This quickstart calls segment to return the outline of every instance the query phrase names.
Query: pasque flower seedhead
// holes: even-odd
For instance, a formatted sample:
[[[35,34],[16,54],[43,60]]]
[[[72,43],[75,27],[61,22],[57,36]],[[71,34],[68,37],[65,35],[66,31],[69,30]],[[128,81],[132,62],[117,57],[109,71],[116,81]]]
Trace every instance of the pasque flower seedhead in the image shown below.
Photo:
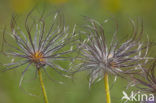
[[[24,75],[24,74],[32,64],[33,65],[37,68],[35,69],[39,69],[43,68],[47,74],[45,66],[48,66],[53,69],[58,73],[63,75],[64,76],[68,77],[60,71],[66,72],[69,72],[54,61],[62,61],[66,60],[70,61],[73,57],[66,56],[73,52],[73,46],[72,44],[77,40],[75,37],[75,30],[71,33],[69,32],[69,28],[65,25],[63,13],[60,11],[57,12],[52,20],[52,24],[51,21],[46,22],[48,21],[45,20],[49,17],[49,13],[48,16],[41,15],[41,16],[38,20],[37,18],[33,19],[33,23],[31,26],[29,20],[31,20],[32,11],[30,12],[29,12],[25,20],[25,27],[26,33],[19,27],[16,21],[16,17],[14,16],[12,17],[11,22],[11,33],[9,33],[14,40],[16,45],[13,44],[8,42],[5,33],[4,36],[4,44],[9,47],[11,47],[11,50],[5,52],[6,55],[12,56],[15,58],[19,58],[20,60],[16,62],[8,63],[10,64],[5,64],[6,68],[4,71],[18,68],[19,67],[27,64],[27,66],[23,72],[22,75],[22,80]],[[50,24],[50,29],[49,27]]]
[[[122,74],[129,74],[133,73],[133,72],[139,64],[147,62],[148,58],[149,60],[151,58],[146,57],[148,52],[149,42],[144,43],[141,40],[143,32],[143,25],[142,23],[140,32],[138,32],[138,28],[137,28],[132,20],[131,23],[133,24],[134,30],[133,34],[131,34],[130,38],[124,42],[120,42],[117,38],[117,36],[118,30],[115,31],[113,35],[112,40],[110,44],[107,43],[107,38],[105,37],[104,30],[103,26],[98,22],[97,21],[90,18],[88,18],[86,19],[90,22],[89,23],[85,28],[86,28],[85,34],[83,36],[85,35],[87,39],[81,42],[79,47],[80,49],[80,56],[77,58],[82,62],[77,66],[78,67],[74,66],[79,69],[76,71],[81,71],[85,70],[89,71],[90,79],[90,86],[94,81],[99,80],[100,80],[104,77],[105,73],[109,74],[118,75],[122,76]],[[117,27],[118,29],[118,24]]]

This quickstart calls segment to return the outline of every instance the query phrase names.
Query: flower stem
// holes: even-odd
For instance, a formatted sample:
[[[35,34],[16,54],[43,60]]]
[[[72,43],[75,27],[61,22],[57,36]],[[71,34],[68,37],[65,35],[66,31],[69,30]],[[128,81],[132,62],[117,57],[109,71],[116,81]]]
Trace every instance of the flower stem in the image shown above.
[[[40,83],[42,90],[44,98],[45,103],[48,103],[48,100],[46,92],[43,81],[42,76],[41,70],[39,69],[38,68],[38,72]]]
[[[106,97],[107,103],[111,103],[110,94],[109,88],[108,75],[109,74],[105,73],[104,78],[105,92],[106,90]]]

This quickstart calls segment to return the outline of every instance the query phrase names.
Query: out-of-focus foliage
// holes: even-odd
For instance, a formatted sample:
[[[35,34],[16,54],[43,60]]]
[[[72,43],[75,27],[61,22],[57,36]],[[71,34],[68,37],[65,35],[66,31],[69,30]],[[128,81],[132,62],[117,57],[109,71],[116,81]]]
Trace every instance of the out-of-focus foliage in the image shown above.
[[[128,14],[130,13],[131,14],[136,14],[134,15],[140,14],[145,15],[143,14],[152,13],[155,8],[155,5],[156,1],[154,0],[124,0],[126,1],[123,0],[123,2],[122,6],[123,6],[122,10]]]
[[[121,5],[122,7],[121,2],[121,0],[101,0],[101,6],[105,9],[111,12],[117,12],[121,10]]]
[[[9,6],[7,4],[9,3],[6,1],[2,1],[4,2],[0,1],[0,27],[1,25],[6,23],[8,18],[9,18],[9,14],[10,10],[9,11]]]
[[[100,4],[103,9],[109,12],[114,13],[120,13],[118,12],[122,13],[120,12],[127,14],[136,14],[134,15],[140,14],[144,14],[153,12],[154,8],[155,10],[155,5],[156,1],[154,0],[100,0]]]
[[[33,6],[34,6],[35,2],[34,0],[11,0],[10,2],[11,8],[14,12],[18,13],[22,13],[22,12],[30,10]]]
[[[70,0],[10,0],[9,3],[10,1],[10,6],[11,10],[12,10],[17,13],[22,13],[26,11],[30,10],[39,3],[41,2],[44,3],[50,3],[56,5],[60,5],[68,2]]]
[[[57,4],[57,5],[66,3],[70,0],[44,0],[53,4]]]

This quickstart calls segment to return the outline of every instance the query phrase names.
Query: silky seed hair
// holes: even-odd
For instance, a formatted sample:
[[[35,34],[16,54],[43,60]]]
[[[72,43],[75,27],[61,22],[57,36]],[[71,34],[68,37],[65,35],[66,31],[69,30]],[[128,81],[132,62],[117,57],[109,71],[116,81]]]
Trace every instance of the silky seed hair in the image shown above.
[[[118,76],[118,75],[123,76],[120,74],[129,74],[133,73],[134,69],[136,72],[138,64],[143,64],[147,62],[147,61],[152,58],[147,57],[148,52],[149,42],[142,42],[141,40],[143,32],[143,24],[141,24],[141,29],[139,33],[139,31],[134,22],[135,21],[130,20],[133,25],[133,34],[131,34],[130,38],[124,42],[121,42],[117,39],[118,25],[116,26],[116,30],[113,35],[110,45],[106,44],[107,39],[105,36],[103,27],[100,23],[93,19],[87,17],[87,21],[90,23],[86,26],[85,27],[86,31],[81,33],[81,34],[85,35],[87,39],[81,42],[79,47],[80,49],[80,56],[76,59],[80,62],[79,63],[76,67],[75,65],[75,71],[77,72],[87,70],[89,73],[89,86],[95,82],[96,81],[97,82],[103,79],[105,73],[112,74]]]
[[[4,33],[3,38],[4,45],[8,46],[8,47],[12,49],[5,51],[5,55],[7,55],[13,57],[13,58],[9,64],[4,64],[5,68],[4,71],[11,70],[15,69],[21,67],[19,66],[27,65],[25,69],[23,70],[21,78],[19,85],[21,85],[25,72],[28,71],[30,66],[35,66],[37,72],[37,69],[43,69],[47,76],[52,80],[56,81],[50,76],[49,75],[46,69],[48,68],[45,67],[49,66],[50,68],[49,69],[52,69],[61,75],[65,77],[70,77],[67,75],[69,71],[57,63],[56,62],[62,61],[67,61],[71,62],[73,58],[71,54],[75,51],[74,43],[78,40],[76,38],[75,27],[77,26],[74,26],[73,30],[69,30],[69,26],[65,26],[65,22],[63,13],[60,11],[57,12],[54,17],[50,17],[50,21],[46,21],[47,16],[48,17],[52,15],[45,16],[42,14],[38,20],[37,17],[31,17],[34,11],[30,11],[26,17],[24,27],[26,31],[26,32],[19,27],[16,21],[16,16],[13,16],[11,20],[11,33],[8,33],[9,32]],[[7,40],[6,35],[7,33],[14,39],[16,45],[14,45]],[[19,58],[18,61],[15,61],[16,58]],[[63,82],[61,82],[57,81],[61,83]]]
[[[147,93],[153,93],[156,97],[156,74],[155,70],[156,66],[156,60],[153,60],[155,61],[151,61],[153,62],[149,64],[151,65],[145,65],[143,66],[141,65],[137,68],[141,70],[141,72],[131,75],[130,80],[132,82],[129,82],[129,88],[130,86],[133,87],[135,86],[137,89],[139,91]]]

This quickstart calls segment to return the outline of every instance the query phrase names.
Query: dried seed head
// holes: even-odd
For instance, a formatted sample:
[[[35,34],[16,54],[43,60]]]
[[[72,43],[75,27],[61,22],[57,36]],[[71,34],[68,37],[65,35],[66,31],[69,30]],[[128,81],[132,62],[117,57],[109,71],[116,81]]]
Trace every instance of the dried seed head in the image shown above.
[[[77,66],[74,66],[79,69],[76,71],[88,70],[90,75],[90,84],[91,84],[96,80],[99,78],[101,79],[103,78],[105,73],[107,73],[117,75],[130,74],[134,72],[134,68],[138,66],[140,64],[144,64],[146,60],[150,59],[147,57],[146,56],[148,52],[148,43],[144,45],[144,41],[143,43],[140,38],[141,38],[143,31],[143,25],[140,32],[135,28],[135,24],[133,25],[134,27],[134,32],[130,38],[126,41],[122,43],[117,39],[117,29],[113,35],[112,41],[110,44],[110,45],[106,43],[106,39],[107,40],[105,36],[103,27],[101,24],[94,20],[89,18],[87,18],[90,24],[88,26],[87,24],[85,35],[86,35],[88,40],[80,43],[80,50],[81,52],[79,58],[78,56],[78,60],[82,63]],[[118,29],[118,24],[117,27]]]
[[[16,41],[16,46],[15,46],[11,43],[9,43],[6,39],[4,34],[5,44],[6,45],[10,47],[12,51],[8,53],[10,55],[16,58],[20,58],[20,61],[14,62],[7,64],[7,66],[5,70],[9,70],[17,68],[23,65],[27,64],[27,66],[23,72],[21,77],[23,81],[23,78],[24,74],[33,63],[37,69],[35,70],[43,68],[47,75],[46,69],[45,66],[48,66],[53,69],[58,73],[66,77],[67,76],[62,73],[68,72],[68,71],[54,62],[55,61],[70,61],[72,57],[68,57],[65,55],[69,54],[68,55],[72,53],[75,49],[71,49],[73,45],[73,43],[77,41],[76,37],[75,36],[75,28],[74,26],[74,31],[70,34],[68,27],[65,26],[64,21],[64,17],[61,11],[58,11],[54,17],[52,23],[50,21],[46,22],[47,18],[50,17],[49,19],[51,20],[51,16],[41,15],[41,16],[38,20],[36,16],[34,20],[32,15],[32,17],[29,17],[33,14],[32,11],[27,15],[25,22],[25,27],[26,33],[18,27],[15,16],[12,17],[11,24],[11,31],[12,29],[11,36],[15,37],[14,38],[15,43]],[[33,35],[34,32],[34,37]]]

